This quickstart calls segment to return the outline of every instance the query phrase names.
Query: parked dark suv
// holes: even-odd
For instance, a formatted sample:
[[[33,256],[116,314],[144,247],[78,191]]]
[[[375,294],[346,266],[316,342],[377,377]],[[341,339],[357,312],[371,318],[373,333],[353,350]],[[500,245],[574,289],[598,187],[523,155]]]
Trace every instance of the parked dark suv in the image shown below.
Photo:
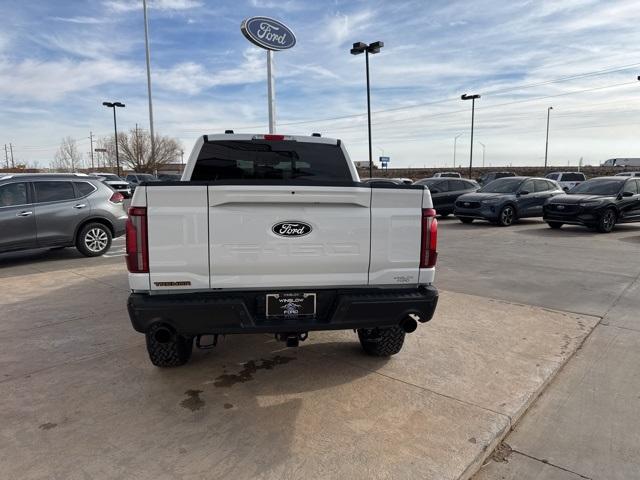
[[[455,202],[461,195],[474,192],[480,188],[478,184],[472,180],[440,177],[438,178],[427,178],[414,182],[415,185],[422,185],[429,189],[434,207],[439,215],[443,217],[453,213]]]
[[[593,228],[602,233],[611,232],[617,223],[640,222],[640,178],[617,176],[595,178],[584,182],[575,187],[566,194],[555,197],[544,206],[544,219],[551,228],[561,228],[563,224],[581,225]]]
[[[102,255],[110,248],[112,238],[124,234],[127,216],[122,206],[123,196],[95,177],[79,174],[10,174],[0,177],[0,253],[11,251],[48,247],[67,247],[74,246],[83,254],[90,257]]]
[[[510,226],[517,218],[532,217],[541,217],[543,213],[543,206],[551,197],[565,193],[555,181],[541,178],[523,177],[510,177],[496,180],[484,186],[476,192],[463,195],[457,198],[454,213],[463,223],[471,223],[475,219],[488,220],[501,226]]]

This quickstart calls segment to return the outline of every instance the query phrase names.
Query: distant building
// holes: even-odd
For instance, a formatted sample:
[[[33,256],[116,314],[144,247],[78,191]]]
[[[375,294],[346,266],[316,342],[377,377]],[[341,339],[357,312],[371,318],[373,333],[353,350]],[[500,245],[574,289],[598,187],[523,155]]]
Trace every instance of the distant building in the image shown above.
[[[628,167],[626,166],[633,167],[640,167],[640,158],[614,158],[604,161],[600,166],[613,166]]]

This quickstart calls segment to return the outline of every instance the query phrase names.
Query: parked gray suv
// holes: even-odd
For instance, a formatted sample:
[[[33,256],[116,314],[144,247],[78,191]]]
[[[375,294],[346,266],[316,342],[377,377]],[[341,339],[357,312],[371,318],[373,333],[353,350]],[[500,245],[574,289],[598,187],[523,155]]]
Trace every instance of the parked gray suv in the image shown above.
[[[0,253],[4,252],[37,248],[75,247],[85,256],[91,257],[103,255],[110,247],[112,238],[124,235],[127,216],[122,204],[123,196],[96,178],[82,174],[11,174],[0,177]]]

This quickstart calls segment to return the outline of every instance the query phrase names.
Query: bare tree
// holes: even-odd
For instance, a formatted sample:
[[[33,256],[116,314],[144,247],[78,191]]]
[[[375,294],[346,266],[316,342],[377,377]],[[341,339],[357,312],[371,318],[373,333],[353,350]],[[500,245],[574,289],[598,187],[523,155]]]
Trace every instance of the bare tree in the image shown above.
[[[76,141],[71,137],[66,137],[62,139],[60,146],[55,154],[52,166],[54,170],[62,172],[73,172],[78,168],[82,167],[82,155],[77,148]]]
[[[119,159],[121,168],[125,167],[137,172],[147,172],[152,173],[165,165],[179,161],[182,147],[178,140],[167,136],[155,135],[155,152],[151,152],[151,138],[149,132],[135,127],[128,132],[118,132],[118,139]],[[108,151],[103,155],[109,167],[114,168],[116,164],[115,147],[114,137],[112,136],[100,140],[100,148],[104,148]]]
[[[116,166],[115,144],[113,135],[110,137],[104,137],[97,140],[96,144],[96,148],[99,149],[96,156],[96,164],[98,168],[107,169],[115,172]]]

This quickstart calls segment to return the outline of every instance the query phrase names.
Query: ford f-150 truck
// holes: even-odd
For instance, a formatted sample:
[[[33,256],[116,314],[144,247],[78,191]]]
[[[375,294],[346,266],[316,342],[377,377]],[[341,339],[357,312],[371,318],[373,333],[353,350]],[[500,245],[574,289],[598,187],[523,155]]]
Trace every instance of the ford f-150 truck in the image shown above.
[[[349,329],[356,331],[364,351],[373,356],[389,356],[400,351],[406,334],[432,318],[439,294],[433,284],[436,260],[437,225],[429,191],[420,185],[363,184],[341,141],[317,136],[252,135],[228,133],[199,137],[180,181],[144,183],[136,188],[129,211],[126,246],[131,293],[127,305],[134,329],[144,334],[151,363],[160,367],[178,366],[188,362],[195,342],[201,349],[215,344],[220,334],[269,333],[295,347],[311,331]]]

